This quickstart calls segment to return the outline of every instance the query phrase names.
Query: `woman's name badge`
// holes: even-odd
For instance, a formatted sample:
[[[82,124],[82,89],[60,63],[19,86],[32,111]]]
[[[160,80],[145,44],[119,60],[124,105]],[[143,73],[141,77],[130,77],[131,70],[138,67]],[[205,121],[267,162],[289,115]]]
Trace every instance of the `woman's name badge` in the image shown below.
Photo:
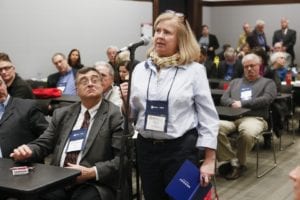
[[[80,130],[76,130],[72,131],[69,137],[69,143],[67,147],[66,152],[81,151],[83,149],[84,143],[86,137],[87,129],[78,129]]]
[[[163,132],[167,132],[167,128],[168,110],[168,101],[153,101],[147,100],[146,106],[145,119],[145,130],[158,131]]]
[[[163,132],[164,130],[165,125],[166,117],[156,116],[152,115],[148,115],[147,118],[146,129],[149,130],[153,130]]]

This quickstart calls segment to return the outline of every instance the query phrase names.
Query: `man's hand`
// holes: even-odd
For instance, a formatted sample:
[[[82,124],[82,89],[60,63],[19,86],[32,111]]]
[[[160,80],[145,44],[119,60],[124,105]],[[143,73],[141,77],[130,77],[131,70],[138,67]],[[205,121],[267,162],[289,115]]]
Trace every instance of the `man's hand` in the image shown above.
[[[93,167],[90,168],[79,165],[68,163],[66,168],[78,170],[81,172],[81,175],[76,177],[76,183],[83,183],[87,181],[92,179],[93,180],[97,179],[96,178],[96,175],[95,168]]]
[[[16,161],[23,161],[31,157],[32,155],[32,150],[26,145],[22,145],[20,146],[15,149],[14,149],[13,153],[10,154],[10,157],[14,159]]]
[[[241,102],[242,101],[234,101],[231,105],[231,107],[236,108],[241,108],[242,107]]]

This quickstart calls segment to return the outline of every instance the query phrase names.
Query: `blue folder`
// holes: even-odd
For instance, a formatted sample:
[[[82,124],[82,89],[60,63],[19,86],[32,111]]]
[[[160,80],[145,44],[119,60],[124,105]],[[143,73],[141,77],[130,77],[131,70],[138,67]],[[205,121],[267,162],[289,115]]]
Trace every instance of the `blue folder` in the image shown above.
[[[168,185],[165,190],[168,195],[175,200],[200,200],[204,199],[204,198],[211,188],[212,187],[211,183],[206,187],[204,187],[200,186],[200,173],[199,168],[196,167],[191,161],[187,160],[182,164],[182,165]]]

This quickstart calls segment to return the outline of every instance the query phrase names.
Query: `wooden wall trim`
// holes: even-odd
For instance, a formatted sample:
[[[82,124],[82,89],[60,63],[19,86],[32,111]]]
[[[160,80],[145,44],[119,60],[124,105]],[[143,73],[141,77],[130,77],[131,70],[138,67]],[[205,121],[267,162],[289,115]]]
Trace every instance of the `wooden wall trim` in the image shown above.
[[[203,1],[203,6],[215,7],[216,6],[233,6],[250,5],[260,5],[277,4],[289,4],[300,3],[300,0],[245,0],[243,1],[213,1],[215,2],[207,1]]]

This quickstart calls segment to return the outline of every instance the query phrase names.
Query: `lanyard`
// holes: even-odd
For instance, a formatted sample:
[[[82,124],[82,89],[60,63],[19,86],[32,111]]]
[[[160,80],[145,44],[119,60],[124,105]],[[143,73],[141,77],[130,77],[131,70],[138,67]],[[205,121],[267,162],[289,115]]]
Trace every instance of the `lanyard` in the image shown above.
[[[176,70],[174,76],[172,80],[172,82],[169,89],[167,96],[167,100],[168,102],[170,92],[174,82],[176,76],[178,71],[178,67],[176,67]],[[150,81],[152,76],[152,72],[153,73],[151,69],[150,68],[151,71],[148,82],[147,91],[147,99],[149,99],[149,89]]]

